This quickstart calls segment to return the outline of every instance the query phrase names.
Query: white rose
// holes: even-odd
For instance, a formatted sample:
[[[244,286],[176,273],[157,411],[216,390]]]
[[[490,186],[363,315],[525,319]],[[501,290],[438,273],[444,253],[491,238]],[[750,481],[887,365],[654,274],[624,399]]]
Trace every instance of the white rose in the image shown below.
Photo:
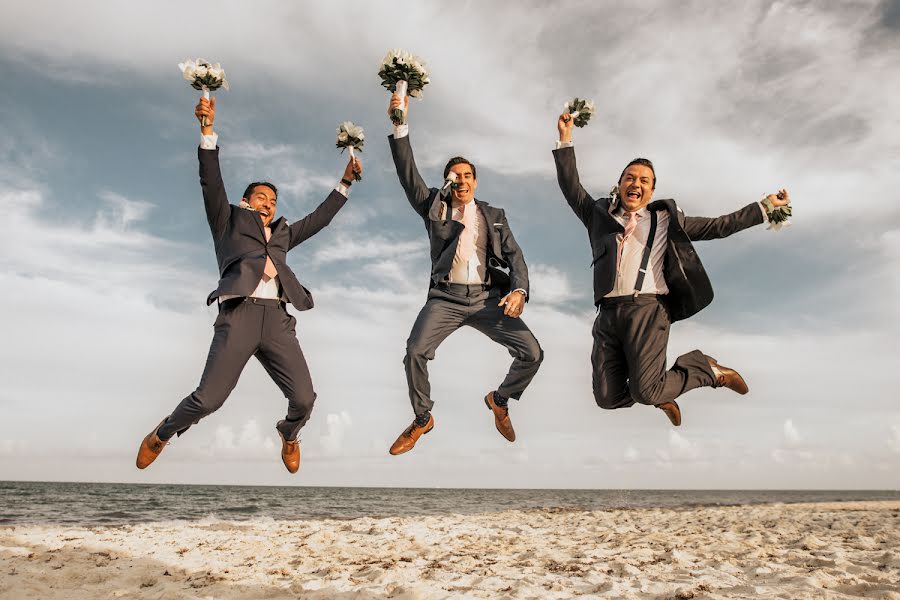
[[[583,111],[589,113],[589,114],[593,114],[595,109],[593,101],[587,101],[583,110]]]
[[[208,70],[209,74],[213,77],[219,80],[224,80],[224,70],[220,68],[214,66]]]
[[[194,73],[196,79],[197,78],[204,78],[208,74],[208,70],[207,67],[201,65],[197,67]]]
[[[342,131],[338,134],[338,138],[337,138],[339,142],[346,142],[348,139],[348,133],[344,131]]]

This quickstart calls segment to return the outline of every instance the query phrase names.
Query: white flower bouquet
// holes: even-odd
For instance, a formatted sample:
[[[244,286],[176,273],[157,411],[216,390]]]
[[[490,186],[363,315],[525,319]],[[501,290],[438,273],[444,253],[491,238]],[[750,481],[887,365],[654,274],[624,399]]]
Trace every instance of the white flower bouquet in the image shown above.
[[[202,91],[203,98],[209,99],[209,92],[222,88],[229,91],[229,86],[225,77],[225,73],[219,63],[212,64],[202,58],[199,58],[195,61],[188,59],[177,65],[183,74],[183,78],[189,82],[194,89]],[[206,117],[203,117],[202,126],[206,126]]]
[[[792,224],[790,220],[792,216],[792,207],[790,203],[782,206],[775,206],[766,196],[761,202],[767,212],[769,219],[769,225],[767,228],[775,231],[779,231],[784,227],[788,227]],[[784,195],[781,191],[777,195],[779,199],[783,199]]]
[[[391,49],[384,57],[378,75],[382,81],[382,86],[402,99],[407,95],[421,99],[424,86],[430,83],[429,73],[425,68],[425,62],[420,58],[400,49]],[[405,119],[405,111],[398,107],[390,119],[396,124],[402,124]]]
[[[357,125],[350,121],[345,121],[340,124],[336,131],[337,134],[336,147],[341,149],[342,154],[344,149],[348,150],[351,158],[355,158],[354,151],[363,151],[364,139],[364,131],[362,127]],[[361,180],[361,176],[354,172],[354,178],[357,182]]]
[[[595,111],[594,102],[576,97],[571,101],[564,103],[564,110],[573,116],[575,126],[580,128],[586,126]]]

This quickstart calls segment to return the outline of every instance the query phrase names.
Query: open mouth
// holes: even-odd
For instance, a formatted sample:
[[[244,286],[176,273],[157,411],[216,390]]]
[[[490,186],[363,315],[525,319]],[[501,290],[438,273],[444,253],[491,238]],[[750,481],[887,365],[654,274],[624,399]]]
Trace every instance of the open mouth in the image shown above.
[[[260,215],[264,217],[268,217],[269,216],[269,212],[267,211],[268,210],[262,209],[258,211]]]
[[[642,195],[638,190],[629,190],[626,197],[631,200],[639,201],[641,199]]]

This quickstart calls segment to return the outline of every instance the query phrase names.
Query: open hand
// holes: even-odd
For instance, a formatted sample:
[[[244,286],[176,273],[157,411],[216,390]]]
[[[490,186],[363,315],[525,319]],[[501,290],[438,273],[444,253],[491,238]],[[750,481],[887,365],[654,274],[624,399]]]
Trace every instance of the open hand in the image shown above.
[[[204,135],[210,135],[213,131],[213,124],[215,117],[215,106],[216,102],[215,97],[212,97],[208,100],[201,97],[195,108],[195,115],[197,119],[201,124],[201,133]],[[206,117],[206,126],[203,125],[203,117]]]
[[[559,133],[559,142],[572,142],[572,130],[574,123],[574,117],[566,111],[559,116],[557,125]]]
[[[519,291],[513,291],[502,298],[498,304],[498,306],[504,306],[505,304],[504,314],[513,318],[517,318],[523,313],[525,302],[525,295]]]

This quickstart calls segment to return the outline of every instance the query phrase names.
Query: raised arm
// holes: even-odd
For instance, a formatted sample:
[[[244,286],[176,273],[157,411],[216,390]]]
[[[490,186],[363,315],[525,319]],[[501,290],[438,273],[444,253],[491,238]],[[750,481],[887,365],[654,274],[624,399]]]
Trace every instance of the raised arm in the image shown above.
[[[557,172],[559,186],[567,202],[578,217],[586,226],[590,227],[593,211],[594,200],[581,185],[576,163],[574,148],[572,144],[572,132],[573,120],[570,114],[564,113],[558,119],[558,130],[560,135],[557,149],[553,151]]]
[[[315,210],[302,219],[289,225],[290,235],[288,250],[290,250],[300,243],[316,234],[329,224],[334,217],[347,201],[347,195],[354,179],[354,175],[362,175],[362,165],[358,158],[350,158],[346,166],[340,183]]]
[[[218,157],[217,135],[213,132],[213,123],[215,119],[215,96],[208,100],[201,98],[195,109],[195,116],[201,124],[201,144],[198,149],[199,169],[200,180],[206,214],[213,237],[217,239],[223,234],[227,226],[231,208],[228,201],[221,174]],[[202,126],[202,120],[205,116],[207,120],[207,126]]]
[[[429,210],[429,198],[432,198],[436,190],[430,189],[424,181],[417,168],[409,140],[408,125],[395,126],[395,133],[388,137],[391,151],[398,177],[410,204],[417,213],[424,218]],[[392,96],[388,110],[388,115],[403,102],[407,103],[406,111],[408,111],[408,97],[402,100],[396,96]]]
[[[759,202],[754,202],[735,212],[718,217],[711,218],[701,217],[684,217],[684,229],[691,240],[698,241],[724,238],[748,228],[762,223],[768,220],[766,208]],[[783,189],[777,194],[771,194],[765,199],[775,207],[787,205],[790,200],[787,191]]]

